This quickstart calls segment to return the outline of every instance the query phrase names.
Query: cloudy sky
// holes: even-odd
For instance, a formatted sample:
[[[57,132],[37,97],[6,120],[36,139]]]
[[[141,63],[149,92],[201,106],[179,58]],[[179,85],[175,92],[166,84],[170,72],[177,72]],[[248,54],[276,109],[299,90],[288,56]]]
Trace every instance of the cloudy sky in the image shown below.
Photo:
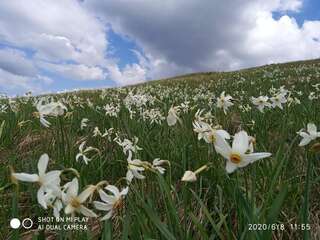
[[[320,0],[314,0],[151,0],[22,0],[0,1],[0,93],[11,95],[22,94],[28,91],[36,93],[53,92],[83,88],[96,88],[127,85],[139,82],[193,72],[223,70],[231,70],[277,62],[307,59],[320,57]]]

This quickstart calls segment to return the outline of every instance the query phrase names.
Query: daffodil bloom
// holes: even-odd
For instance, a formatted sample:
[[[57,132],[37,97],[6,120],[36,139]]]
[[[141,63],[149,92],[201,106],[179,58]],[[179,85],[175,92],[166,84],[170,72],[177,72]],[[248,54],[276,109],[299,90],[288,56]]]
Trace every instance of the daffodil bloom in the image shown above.
[[[283,108],[282,104],[283,104],[287,102],[286,96],[286,92],[282,93],[280,93],[270,98],[271,102],[272,102],[272,106],[273,108],[278,107],[282,110]]]
[[[123,148],[123,151],[126,155],[127,153],[132,154],[132,152],[137,153],[135,152],[139,151],[143,149],[137,145],[138,141],[138,138],[136,137],[134,137],[133,143],[131,140],[127,139],[124,139],[122,142],[119,138],[115,140],[118,144],[119,145]]]
[[[198,140],[205,139],[207,138],[207,133],[211,131],[211,126],[208,124],[204,122],[199,120],[196,120],[193,122],[194,132],[198,133]]]
[[[226,172],[230,173],[234,172],[237,168],[241,168],[260,159],[266,158],[271,156],[271,153],[265,152],[258,153],[254,153],[250,152],[251,148],[253,150],[250,146],[250,139],[248,135],[245,131],[241,131],[235,135],[232,144],[232,148],[223,138],[219,137],[216,146],[216,151],[220,154],[227,160],[226,167]]]
[[[269,98],[266,96],[260,96],[256,98],[254,97],[252,97],[251,100],[254,105],[256,105],[259,110],[259,111],[263,113],[264,108],[267,107],[271,107],[271,103],[268,102]]]
[[[194,117],[196,121],[201,121],[201,122],[205,120],[205,116],[204,118],[202,115],[204,111],[204,109],[198,109],[197,112],[196,112]]]
[[[185,172],[181,180],[181,181],[188,182],[195,182],[197,179],[196,175],[205,170],[208,169],[208,165],[205,165],[201,167],[195,171],[191,171],[189,170],[185,171]]]
[[[87,128],[87,124],[89,120],[90,119],[84,118],[81,120],[80,129],[83,130],[86,126]]]
[[[152,168],[156,170],[161,174],[164,174],[166,169],[161,166],[164,164],[170,164],[169,161],[165,160],[160,160],[160,158],[155,158],[157,159],[154,159],[152,164]]]
[[[41,100],[37,103],[36,108],[37,108],[41,124],[46,127],[48,127],[52,124],[45,119],[45,116],[59,116],[63,115],[66,110],[67,112],[67,109],[65,105],[64,105],[60,102],[52,102],[47,104],[43,104],[43,100]]]
[[[197,134],[198,132],[198,140],[204,139],[207,143],[211,143],[215,144],[217,136],[215,135],[219,134],[222,138],[226,139],[230,139],[230,137],[229,133],[222,129],[215,129],[211,127],[208,123],[201,121],[194,121],[193,124],[194,130]]]
[[[143,179],[146,177],[140,173],[145,170],[144,167],[142,165],[142,161],[138,159],[133,159],[135,160],[128,161],[128,169],[126,174],[126,178],[128,182],[131,182],[133,178],[142,179]]]
[[[99,210],[103,211],[107,211],[107,214],[100,220],[106,220],[112,217],[115,212],[116,211],[122,207],[124,198],[127,194],[129,189],[128,187],[124,188],[120,193],[119,189],[115,186],[113,185],[109,185],[105,187],[105,191],[106,190],[113,194],[108,194],[102,190],[99,190],[99,194],[101,199],[103,202],[98,201],[94,201],[93,203],[96,209]]]
[[[108,140],[111,141],[111,136],[114,132],[114,128],[109,128],[107,131],[105,128],[105,131],[102,135],[103,139],[105,137],[108,137]]]
[[[217,98],[217,106],[218,108],[222,108],[225,114],[226,114],[227,109],[233,105],[234,104],[230,101],[233,99],[230,95],[225,96],[225,92],[223,91],[220,96],[220,97]]]
[[[76,161],[80,161],[79,160],[81,157],[85,163],[86,164],[88,164],[89,160],[90,161],[92,160],[86,156],[87,153],[94,150],[97,151],[97,149],[90,146],[84,149],[84,147],[86,142],[85,141],[81,143],[79,147],[79,152],[76,156]]]
[[[97,215],[91,210],[84,206],[85,201],[92,195],[96,188],[96,187],[92,185],[88,186],[85,190],[78,195],[79,187],[78,179],[74,178],[70,183],[67,188],[66,192],[63,196],[63,201],[66,206],[64,211],[68,216],[68,214],[75,215],[76,212],[83,214],[84,216],[91,217],[97,217]]]
[[[127,160],[128,164],[127,168],[126,179],[130,184],[133,179],[133,178],[142,179],[146,178],[145,177],[145,176],[141,174],[145,169],[141,160],[137,159],[132,160],[132,155],[130,151],[129,154],[129,155]]]
[[[47,164],[48,166],[49,157],[47,154],[43,154],[40,158],[37,165],[38,169],[38,174],[16,173],[12,173],[12,177],[15,179],[26,182],[35,182],[39,184],[40,188],[38,189],[37,196],[38,203],[44,208],[47,209],[47,204],[45,198],[45,193],[49,191],[52,191],[58,194],[60,191],[60,175],[61,171],[57,170],[48,172],[46,174]]]
[[[190,108],[189,104],[190,106],[190,102],[188,101],[183,102],[185,103],[181,103],[180,108],[181,106],[181,110],[185,113],[187,113],[189,110]]]
[[[308,123],[307,126],[307,132],[303,132],[301,129],[299,132],[296,133],[302,137],[301,143],[300,141],[299,146],[304,146],[308,144],[313,140],[314,140],[319,137],[320,137],[320,132],[317,132],[317,128],[315,124],[311,123]]]
[[[188,182],[195,182],[197,179],[196,174],[192,171],[189,170],[185,171],[185,172],[181,180],[181,181]]]
[[[172,106],[169,110],[167,118],[167,122],[168,126],[174,126],[180,118],[178,116],[180,109],[178,106],[174,107]]]
[[[104,107],[105,113],[108,116],[118,117],[117,116],[120,111],[120,106],[110,104],[106,104]]]
[[[102,134],[98,127],[95,127],[93,131],[93,137],[100,136],[102,136]]]

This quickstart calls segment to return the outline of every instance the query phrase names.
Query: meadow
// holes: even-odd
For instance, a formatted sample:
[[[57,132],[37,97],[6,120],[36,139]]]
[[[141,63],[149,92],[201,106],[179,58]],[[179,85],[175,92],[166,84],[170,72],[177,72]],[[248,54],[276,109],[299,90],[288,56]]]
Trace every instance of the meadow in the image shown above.
[[[216,72],[193,74],[126,87],[87,91],[83,90],[53,95],[37,96],[28,95],[17,98],[1,97],[0,104],[0,239],[208,239],[320,239],[320,134],[316,128],[320,128],[320,60],[275,64],[232,72]],[[73,216],[84,221],[88,230],[59,228],[62,222],[50,222],[52,228],[42,229],[39,217],[60,217]],[[9,223],[11,218],[30,218],[34,224],[28,229],[11,229]]]

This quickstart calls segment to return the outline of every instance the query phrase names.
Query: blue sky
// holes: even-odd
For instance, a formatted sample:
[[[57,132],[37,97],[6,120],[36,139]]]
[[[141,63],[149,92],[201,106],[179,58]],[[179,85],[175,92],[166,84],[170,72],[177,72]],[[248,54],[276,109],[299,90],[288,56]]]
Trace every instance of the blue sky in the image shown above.
[[[86,88],[97,88],[121,86],[192,72],[207,71],[231,70],[277,62],[282,62],[315,58],[320,57],[320,2],[316,0],[272,0],[268,1],[258,0],[245,1],[239,0],[227,0],[223,2],[217,0],[189,1],[173,0],[165,1],[131,0],[118,1],[114,0],[77,0],[55,1],[29,0],[31,1],[14,0],[0,2],[0,93],[11,95],[21,95],[30,90],[36,94]]]
[[[305,20],[314,21],[319,20],[320,18],[320,1],[314,0],[305,0],[304,2],[303,0],[303,5],[300,11],[301,12],[293,13],[289,13],[289,16],[291,16],[295,18],[299,24],[300,25],[302,25]]]

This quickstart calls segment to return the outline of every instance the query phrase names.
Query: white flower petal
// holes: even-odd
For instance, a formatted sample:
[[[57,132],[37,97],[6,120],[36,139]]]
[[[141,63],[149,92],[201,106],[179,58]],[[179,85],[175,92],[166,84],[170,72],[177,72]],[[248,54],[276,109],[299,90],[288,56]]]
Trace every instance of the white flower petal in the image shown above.
[[[131,171],[132,170],[128,170],[126,174],[126,179],[129,183],[130,182],[132,181],[134,176],[133,175]]]
[[[82,205],[81,205],[79,209],[79,210],[81,213],[82,214],[85,216],[90,217],[97,217],[97,215],[91,210]]]
[[[82,142],[79,146],[79,150],[82,154],[84,146],[86,142],[85,140],[84,142]]]
[[[226,131],[222,129],[218,129],[217,131],[216,129],[216,133],[219,135],[224,139],[230,139],[230,134]]]
[[[269,157],[272,155],[271,153],[263,152],[259,153],[254,153],[246,154],[242,156],[245,162],[246,161],[251,163],[256,161],[257,161],[257,160]]]
[[[76,156],[76,161],[78,162],[80,157],[84,156],[83,155],[82,153],[78,153]]]
[[[299,146],[304,146],[310,143],[312,139],[312,137],[311,139],[308,135],[308,137],[304,137],[299,144]]]
[[[47,205],[44,192],[44,188],[42,187],[41,186],[37,192],[37,200],[40,205],[45,209],[47,209]]]
[[[226,149],[224,149],[217,145],[215,145],[215,148],[216,152],[223,156],[225,159],[229,160],[230,158],[230,152],[226,151]]]
[[[71,206],[73,205],[69,204],[65,207],[65,214],[67,214],[67,215],[72,213],[76,210]]]
[[[58,185],[60,184],[60,177],[61,171],[57,170],[53,170],[55,171],[51,171],[45,174],[44,179],[44,184],[49,185],[53,185],[51,184]]]
[[[300,132],[297,132],[297,134],[304,138],[309,138],[310,136],[310,135],[302,131],[298,131]]]
[[[176,124],[177,120],[177,119],[173,114],[169,114],[167,117],[167,122],[169,126],[174,126]]]
[[[114,204],[117,200],[118,199],[114,197],[114,196],[106,194],[103,190],[99,190],[99,194],[102,201],[107,202],[105,203]]]
[[[245,131],[241,131],[237,133],[236,133],[233,140],[232,145],[232,151],[236,152],[240,154],[242,154],[246,152],[248,148],[249,140],[248,135]]]
[[[315,124],[313,123],[308,123],[307,125],[307,129],[311,136],[312,135],[316,135],[317,133],[317,128]]]
[[[95,186],[91,185],[89,186],[83,191],[79,194],[78,198],[80,202],[81,203],[85,202],[87,199],[87,198],[91,196],[95,190]]]
[[[113,214],[113,210],[109,211],[101,220],[102,221],[107,220],[111,218]]]
[[[223,139],[220,135],[216,135],[216,140],[214,144],[215,150],[224,157],[224,158],[229,159],[230,154],[231,152],[231,148],[230,146],[225,139]]]
[[[116,186],[112,185],[109,185],[105,187],[105,189],[113,193],[113,194],[116,198],[120,197],[120,193],[118,188]]]
[[[12,176],[18,180],[26,182],[37,182],[39,180],[39,176],[36,174],[19,173],[18,173],[13,173]]]
[[[123,189],[120,193],[121,196],[127,195],[128,191],[129,191],[129,187],[127,187]]]
[[[145,179],[145,176],[141,174],[137,171],[135,170],[133,170],[131,171],[135,178],[140,179]]]
[[[47,154],[43,154],[43,156],[42,154],[38,162],[38,166],[39,176],[43,176],[45,174],[47,167],[49,159],[49,156]]]
[[[237,169],[237,165],[231,162],[232,161],[227,161],[226,164],[226,169],[227,173],[231,174],[233,172]]]
[[[112,209],[113,207],[113,205],[112,204],[108,204],[98,201],[94,201],[93,203],[95,208],[98,210],[104,211],[108,211]]]
[[[76,178],[74,178],[70,183],[68,186],[67,191],[66,193],[68,197],[76,197],[78,194],[79,186],[78,179]]]

